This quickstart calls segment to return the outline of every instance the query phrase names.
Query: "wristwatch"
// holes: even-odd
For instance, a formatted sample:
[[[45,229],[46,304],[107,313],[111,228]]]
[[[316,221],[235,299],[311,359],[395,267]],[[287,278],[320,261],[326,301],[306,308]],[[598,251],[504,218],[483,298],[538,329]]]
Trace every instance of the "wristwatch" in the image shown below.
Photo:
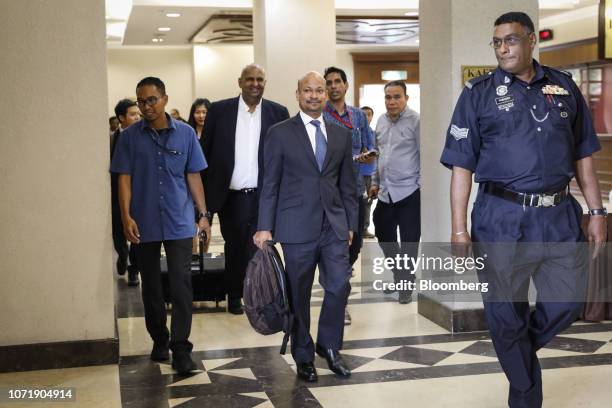
[[[199,222],[202,217],[205,217],[208,221],[210,225],[211,222],[213,217],[211,213],[208,211],[204,212],[201,212],[199,213],[197,219],[198,217],[197,222]]]
[[[592,216],[602,216],[607,217],[608,213],[606,208],[598,208],[596,209],[590,209],[589,211],[589,215]]]

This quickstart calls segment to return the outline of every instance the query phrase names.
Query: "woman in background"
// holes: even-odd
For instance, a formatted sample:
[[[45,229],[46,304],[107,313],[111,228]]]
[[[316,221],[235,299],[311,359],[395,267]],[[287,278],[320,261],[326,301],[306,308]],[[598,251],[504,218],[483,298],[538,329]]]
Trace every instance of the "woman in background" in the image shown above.
[[[187,123],[195,130],[198,140],[200,140],[203,134],[204,124],[207,112],[210,107],[211,103],[207,98],[197,98],[193,103],[191,107]],[[193,238],[192,253],[194,256],[199,253],[198,242],[198,238],[197,236]],[[197,206],[195,209],[196,218],[198,213]],[[205,252],[207,252],[209,247],[204,247]],[[212,220],[210,220],[211,225],[212,227]]]
[[[194,129],[198,138],[201,139],[205,120],[206,115],[210,107],[211,103],[208,99],[204,98],[197,98],[193,103],[191,107],[188,122]]]

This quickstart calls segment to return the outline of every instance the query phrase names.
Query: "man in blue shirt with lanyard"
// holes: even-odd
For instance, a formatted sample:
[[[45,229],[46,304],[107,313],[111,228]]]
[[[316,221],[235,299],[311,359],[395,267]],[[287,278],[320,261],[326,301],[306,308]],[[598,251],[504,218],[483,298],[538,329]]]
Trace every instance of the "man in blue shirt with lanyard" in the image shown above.
[[[568,182],[575,176],[589,208],[588,240],[595,243],[596,252],[606,239],[606,211],[603,207],[592,156],[600,147],[584,98],[569,74],[541,65],[531,57],[538,38],[532,21],[524,12],[509,12],[495,20],[492,44],[499,66],[491,73],[468,81],[459,98],[448,131],[440,162],[452,170],[451,188],[452,242],[465,248],[473,241],[478,243],[474,252],[488,255],[484,269],[478,272],[480,280],[488,282],[489,292],[483,294],[485,316],[499,361],[510,383],[508,401],[510,408],[541,407],[543,398],[541,371],[536,352],[575,321],[581,309],[588,262],[576,243],[585,240],[581,227],[582,208],[569,192]],[[467,229],[467,210],[473,175],[479,187],[472,213],[471,237]],[[535,310],[531,311],[527,296],[531,278],[537,291]]]
[[[150,358],[154,361],[163,361],[169,359],[169,349],[173,351],[172,367],[180,374],[185,374],[197,368],[190,355],[193,346],[188,339],[191,327],[193,294],[191,276],[192,237],[196,235],[193,207],[195,203],[199,211],[198,229],[205,232],[210,240],[210,229],[203,188],[199,172],[208,167],[194,131],[189,125],[172,119],[165,111],[168,100],[163,82],[159,78],[147,77],[140,81],[136,87],[137,103],[144,117],[142,121],[126,129],[119,140],[111,165],[111,172],[119,173],[119,198],[124,231],[128,240],[136,246],[136,256],[141,275],[146,327],[154,343]],[[160,250],[163,243],[167,258],[172,308],[171,333],[166,326],[166,312],[162,292],[160,273]]]
[[[360,175],[360,163],[373,163],[375,156],[366,157],[366,153],[374,148],[374,138],[364,113],[359,108],[347,105],[345,99],[348,88],[348,82],[346,74],[342,69],[333,66],[326,68],[324,76],[326,83],[326,90],[329,98],[323,112],[324,119],[352,131],[352,143],[353,165],[357,187],[356,193],[358,197],[359,209],[359,223],[358,228],[355,232],[349,251],[349,261],[352,266],[357,259],[362,245],[364,224],[365,202],[363,196],[365,189],[364,179]],[[347,310],[345,314],[345,324],[351,324],[351,317]]]

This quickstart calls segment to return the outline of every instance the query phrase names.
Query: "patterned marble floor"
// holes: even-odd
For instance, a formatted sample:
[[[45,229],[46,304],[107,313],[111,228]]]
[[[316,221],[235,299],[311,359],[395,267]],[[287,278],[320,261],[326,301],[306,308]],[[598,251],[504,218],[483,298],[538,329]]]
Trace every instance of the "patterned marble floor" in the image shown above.
[[[260,407],[392,407],[410,405],[417,407],[505,407],[508,385],[486,332],[451,334],[418,314],[416,304],[399,305],[393,296],[369,298],[365,285],[359,283],[360,272],[358,266],[349,301],[353,324],[346,327],[343,354],[353,373],[349,379],[340,379],[327,369],[326,362],[316,356],[315,362],[319,375],[318,383],[308,384],[296,379],[295,365],[289,354],[279,355],[280,335],[262,336],[255,333],[248,324],[246,317],[227,314],[213,303],[203,302],[195,313],[191,339],[194,344],[193,356],[199,370],[188,376],[178,376],[169,365],[151,362],[148,358],[151,342],[146,333],[138,291],[118,281],[118,321],[122,356],[119,372],[122,406],[131,408],[182,407]],[[545,407],[608,407],[612,398],[612,322],[589,324],[578,322],[538,352],[544,372]],[[312,295],[312,331],[315,335],[323,289],[315,284]],[[222,242],[215,241],[210,251],[223,252]]]
[[[317,357],[315,362],[319,375],[318,383],[308,384],[296,379],[295,366],[290,356],[279,355],[280,335],[262,336],[252,331],[245,316],[230,315],[224,311],[224,301],[218,306],[207,302],[199,304],[193,318],[191,341],[195,344],[193,355],[199,370],[187,376],[178,376],[168,364],[153,363],[148,357],[152,344],[145,328],[139,288],[127,287],[124,277],[116,277],[116,300],[121,360],[119,366],[96,367],[0,374],[0,387],[34,385],[77,387],[77,401],[65,404],[53,404],[53,408],[120,408],[196,407],[215,408],[278,408],[325,407],[378,408],[411,406],[421,408],[487,408],[506,407],[507,381],[499,365],[487,333],[466,333],[453,335],[418,314],[416,304],[399,305],[393,296],[370,298],[366,287],[359,284],[360,272],[358,264],[349,303],[353,324],[346,327],[343,355],[354,374],[348,379],[340,379],[328,370],[325,362]],[[577,322],[538,352],[543,369],[544,407],[569,408],[579,407],[606,408],[612,406],[612,322],[592,323]],[[314,285],[311,310],[313,336],[316,332],[322,294],[320,286]],[[215,223],[211,251],[222,252],[224,246]],[[0,407],[13,408],[30,407],[23,404],[5,404]]]

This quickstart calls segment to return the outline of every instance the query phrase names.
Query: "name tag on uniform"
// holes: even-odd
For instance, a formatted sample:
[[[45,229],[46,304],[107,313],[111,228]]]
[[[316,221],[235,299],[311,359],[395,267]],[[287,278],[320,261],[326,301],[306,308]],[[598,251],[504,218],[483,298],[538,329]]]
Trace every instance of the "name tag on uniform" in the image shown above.
[[[565,89],[557,85],[547,85],[542,88],[542,93],[545,95],[569,95],[569,92]]]
[[[503,96],[495,98],[495,102],[499,110],[505,110],[507,111],[514,106],[514,99],[512,95],[505,95],[507,96]]]

